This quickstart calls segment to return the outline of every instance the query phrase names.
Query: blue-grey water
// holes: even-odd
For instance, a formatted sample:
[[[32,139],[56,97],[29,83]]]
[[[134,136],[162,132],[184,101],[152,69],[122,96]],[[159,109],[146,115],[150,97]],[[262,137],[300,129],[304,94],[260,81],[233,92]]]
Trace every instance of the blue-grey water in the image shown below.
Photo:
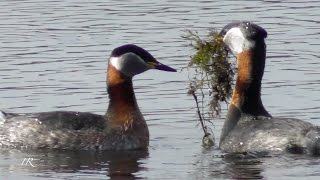
[[[219,29],[234,20],[248,20],[258,23],[270,33],[267,39],[268,56],[263,82],[262,98],[266,107],[273,116],[296,117],[320,126],[320,41],[320,4],[319,0],[297,1],[277,1],[273,0],[237,1],[204,0],[194,1],[125,0],[121,1],[101,0],[88,1],[74,0],[1,0],[0,8],[0,109],[9,112],[38,112],[59,110],[82,111],[104,114],[108,101],[105,84],[105,78],[107,59],[113,48],[126,43],[134,43],[147,49],[161,62],[179,69],[187,66],[192,50],[188,42],[181,37],[187,29],[199,32],[203,36],[211,29]],[[189,71],[185,69],[176,74],[157,71],[149,71],[135,77],[134,82],[137,99],[149,127],[151,136],[148,152],[125,152],[119,153],[111,152],[37,151],[22,152],[17,150],[4,150],[0,152],[0,179],[224,179],[258,178],[267,179],[320,179],[320,158],[298,155],[281,155],[255,159],[235,160],[221,157],[222,153],[216,148],[206,149],[201,146],[202,132],[197,120],[198,119],[193,98],[187,95]],[[221,118],[213,120],[214,125],[210,125],[218,141],[223,121],[225,106]],[[25,160],[33,163],[22,163]]]

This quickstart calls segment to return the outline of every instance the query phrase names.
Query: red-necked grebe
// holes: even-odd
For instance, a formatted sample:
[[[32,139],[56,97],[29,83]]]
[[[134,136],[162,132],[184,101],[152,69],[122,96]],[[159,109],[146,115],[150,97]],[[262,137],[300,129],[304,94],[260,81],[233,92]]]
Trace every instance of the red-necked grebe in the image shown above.
[[[27,148],[36,149],[40,148],[61,149],[98,150],[119,150],[142,149],[146,148],[149,143],[149,132],[146,122],[139,109],[134,92],[132,84],[132,79],[134,76],[150,69],[155,69],[175,72],[176,70],[160,63],[149,53],[145,50],[135,45],[129,44],[118,47],[113,50],[109,59],[107,77],[107,88],[109,96],[109,105],[105,115],[99,115],[86,112],[80,112],[62,111],[35,113],[20,114],[0,112],[0,146],[10,148]]]
[[[223,41],[231,51],[237,60],[238,72],[234,91],[222,132],[220,140],[220,148],[226,152],[237,152],[278,151],[287,151],[295,153],[306,153],[315,155],[320,154],[320,128],[304,121],[292,118],[277,118],[270,115],[265,108],[261,100],[261,82],[264,71],[266,56],[266,49],[265,40],[267,33],[265,29],[251,22],[235,22],[224,27],[220,33],[223,37]]]

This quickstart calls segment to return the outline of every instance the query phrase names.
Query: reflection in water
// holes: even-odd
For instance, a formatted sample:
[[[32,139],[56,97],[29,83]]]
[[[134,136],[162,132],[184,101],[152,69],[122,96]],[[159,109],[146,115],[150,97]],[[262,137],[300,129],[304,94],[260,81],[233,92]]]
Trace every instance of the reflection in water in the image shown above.
[[[263,179],[264,164],[265,156],[268,155],[264,153],[252,155],[253,154],[222,154],[217,148],[213,148],[209,149],[204,148],[202,152],[198,155],[198,159],[195,164],[196,168],[194,175],[196,179],[231,179],[229,178],[236,179]]]
[[[253,158],[253,159],[232,159],[227,160],[227,161],[226,171],[229,171],[232,178],[239,179],[262,179],[263,177],[264,176],[260,173],[263,171],[262,163],[263,163],[260,158],[258,159]]]
[[[254,152],[236,153],[232,153],[226,154],[223,156],[225,161],[227,162],[226,171],[231,172],[229,173],[233,178],[240,179],[262,179],[263,177],[262,173],[264,168],[263,163],[266,157],[271,157],[270,153],[266,151],[263,151],[259,152]]]
[[[318,177],[320,174],[318,170],[320,163],[320,157],[309,156],[300,154],[301,155],[286,153],[279,153],[275,152],[271,154],[266,152],[238,154],[222,154],[221,151],[216,148],[209,149],[203,149],[203,151],[197,155],[197,159],[193,164],[195,170],[191,179],[259,179],[272,178],[277,179],[283,176],[285,170],[286,178],[293,178],[302,177],[304,180],[306,176],[306,169],[314,169],[314,171],[310,171],[310,176]]]
[[[147,150],[126,151],[120,152],[103,151],[99,152],[85,151],[59,151],[45,150],[28,152],[24,151],[11,150],[9,151],[2,151],[2,154],[9,158],[22,160],[12,164],[9,161],[12,171],[26,171],[30,176],[43,177],[54,177],[56,173],[65,174],[64,176],[68,177],[68,174],[73,177],[72,173],[77,173],[82,176],[80,177],[87,178],[91,177],[100,178],[108,176],[111,179],[137,179],[136,174],[145,169],[140,160],[146,158],[149,154]],[[22,165],[22,161],[26,158],[32,158],[31,164],[26,162]]]
[[[107,175],[113,179],[136,179],[136,178],[135,174],[144,169],[145,168],[141,166],[139,160],[148,156],[148,152],[144,151],[136,151],[134,152],[125,152],[115,153],[109,154],[110,158],[109,159],[109,166],[108,173]]]

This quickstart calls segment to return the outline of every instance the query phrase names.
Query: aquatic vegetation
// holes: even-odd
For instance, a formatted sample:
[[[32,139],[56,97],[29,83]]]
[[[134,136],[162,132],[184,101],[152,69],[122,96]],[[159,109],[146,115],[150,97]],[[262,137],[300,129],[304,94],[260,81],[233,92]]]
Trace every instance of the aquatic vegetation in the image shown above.
[[[187,31],[187,35],[183,36],[183,38],[190,41],[190,45],[196,52],[191,56],[188,68],[195,70],[195,74],[190,77],[190,82],[188,94],[193,95],[197,105],[198,113],[201,124],[205,134],[204,138],[210,134],[206,125],[205,126],[205,121],[211,122],[209,120],[220,115],[221,109],[221,103],[227,103],[227,105],[232,93],[233,77],[234,79],[235,70],[234,66],[228,62],[228,51],[224,45],[223,40],[219,33],[215,31],[210,31],[208,35],[204,38],[200,38],[197,32]],[[200,109],[198,100],[197,95],[201,95],[202,99],[200,103],[201,103],[201,111]],[[210,118],[205,118],[206,113]]]

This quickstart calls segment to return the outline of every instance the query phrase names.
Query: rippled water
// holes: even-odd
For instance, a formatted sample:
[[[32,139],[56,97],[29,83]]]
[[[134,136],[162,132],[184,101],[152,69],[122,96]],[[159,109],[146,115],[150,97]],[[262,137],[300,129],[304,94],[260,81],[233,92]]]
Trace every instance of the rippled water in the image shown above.
[[[61,110],[89,111],[100,114],[105,112],[108,100],[105,85],[105,77],[107,58],[113,48],[126,43],[135,43],[150,51],[161,62],[180,69],[186,66],[192,51],[187,42],[181,38],[186,29],[195,30],[204,35],[210,29],[215,28],[219,29],[233,20],[251,20],[266,28],[269,34],[267,41],[268,55],[263,83],[262,97],[265,105],[271,114],[278,116],[295,117],[320,125],[320,62],[319,42],[320,30],[320,1],[292,1],[288,2],[274,1],[165,1],[146,0],[134,1],[113,1],[97,0],[93,1],[59,0],[1,0],[0,7],[0,109],[11,112],[35,112]],[[0,151],[0,179],[93,179],[112,178],[132,179],[136,178],[155,179],[192,179],[237,178],[244,177],[250,178],[283,179],[298,178],[318,179],[320,175],[320,159],[297,155],[282,155],[257,159],[241,160],[222,158],[219,150],[215,149],[207,150],[201,147],[202,132],[196,121],[195,105],[192,98],[186,95],[188,84],[188,70],[183,70],[176,74],[154,71],[149,71],[136,77],[134,83],[138,102],[150,128],[151,140],[148,152],[125,152],[119,153],[103,152],[99,153],[81,152],[42,151],[24,152],[14,150]],[[216,119],[212,128],[218,141],[223,119]],[[25,158],[33,158],[33,167],[20,165]]]

